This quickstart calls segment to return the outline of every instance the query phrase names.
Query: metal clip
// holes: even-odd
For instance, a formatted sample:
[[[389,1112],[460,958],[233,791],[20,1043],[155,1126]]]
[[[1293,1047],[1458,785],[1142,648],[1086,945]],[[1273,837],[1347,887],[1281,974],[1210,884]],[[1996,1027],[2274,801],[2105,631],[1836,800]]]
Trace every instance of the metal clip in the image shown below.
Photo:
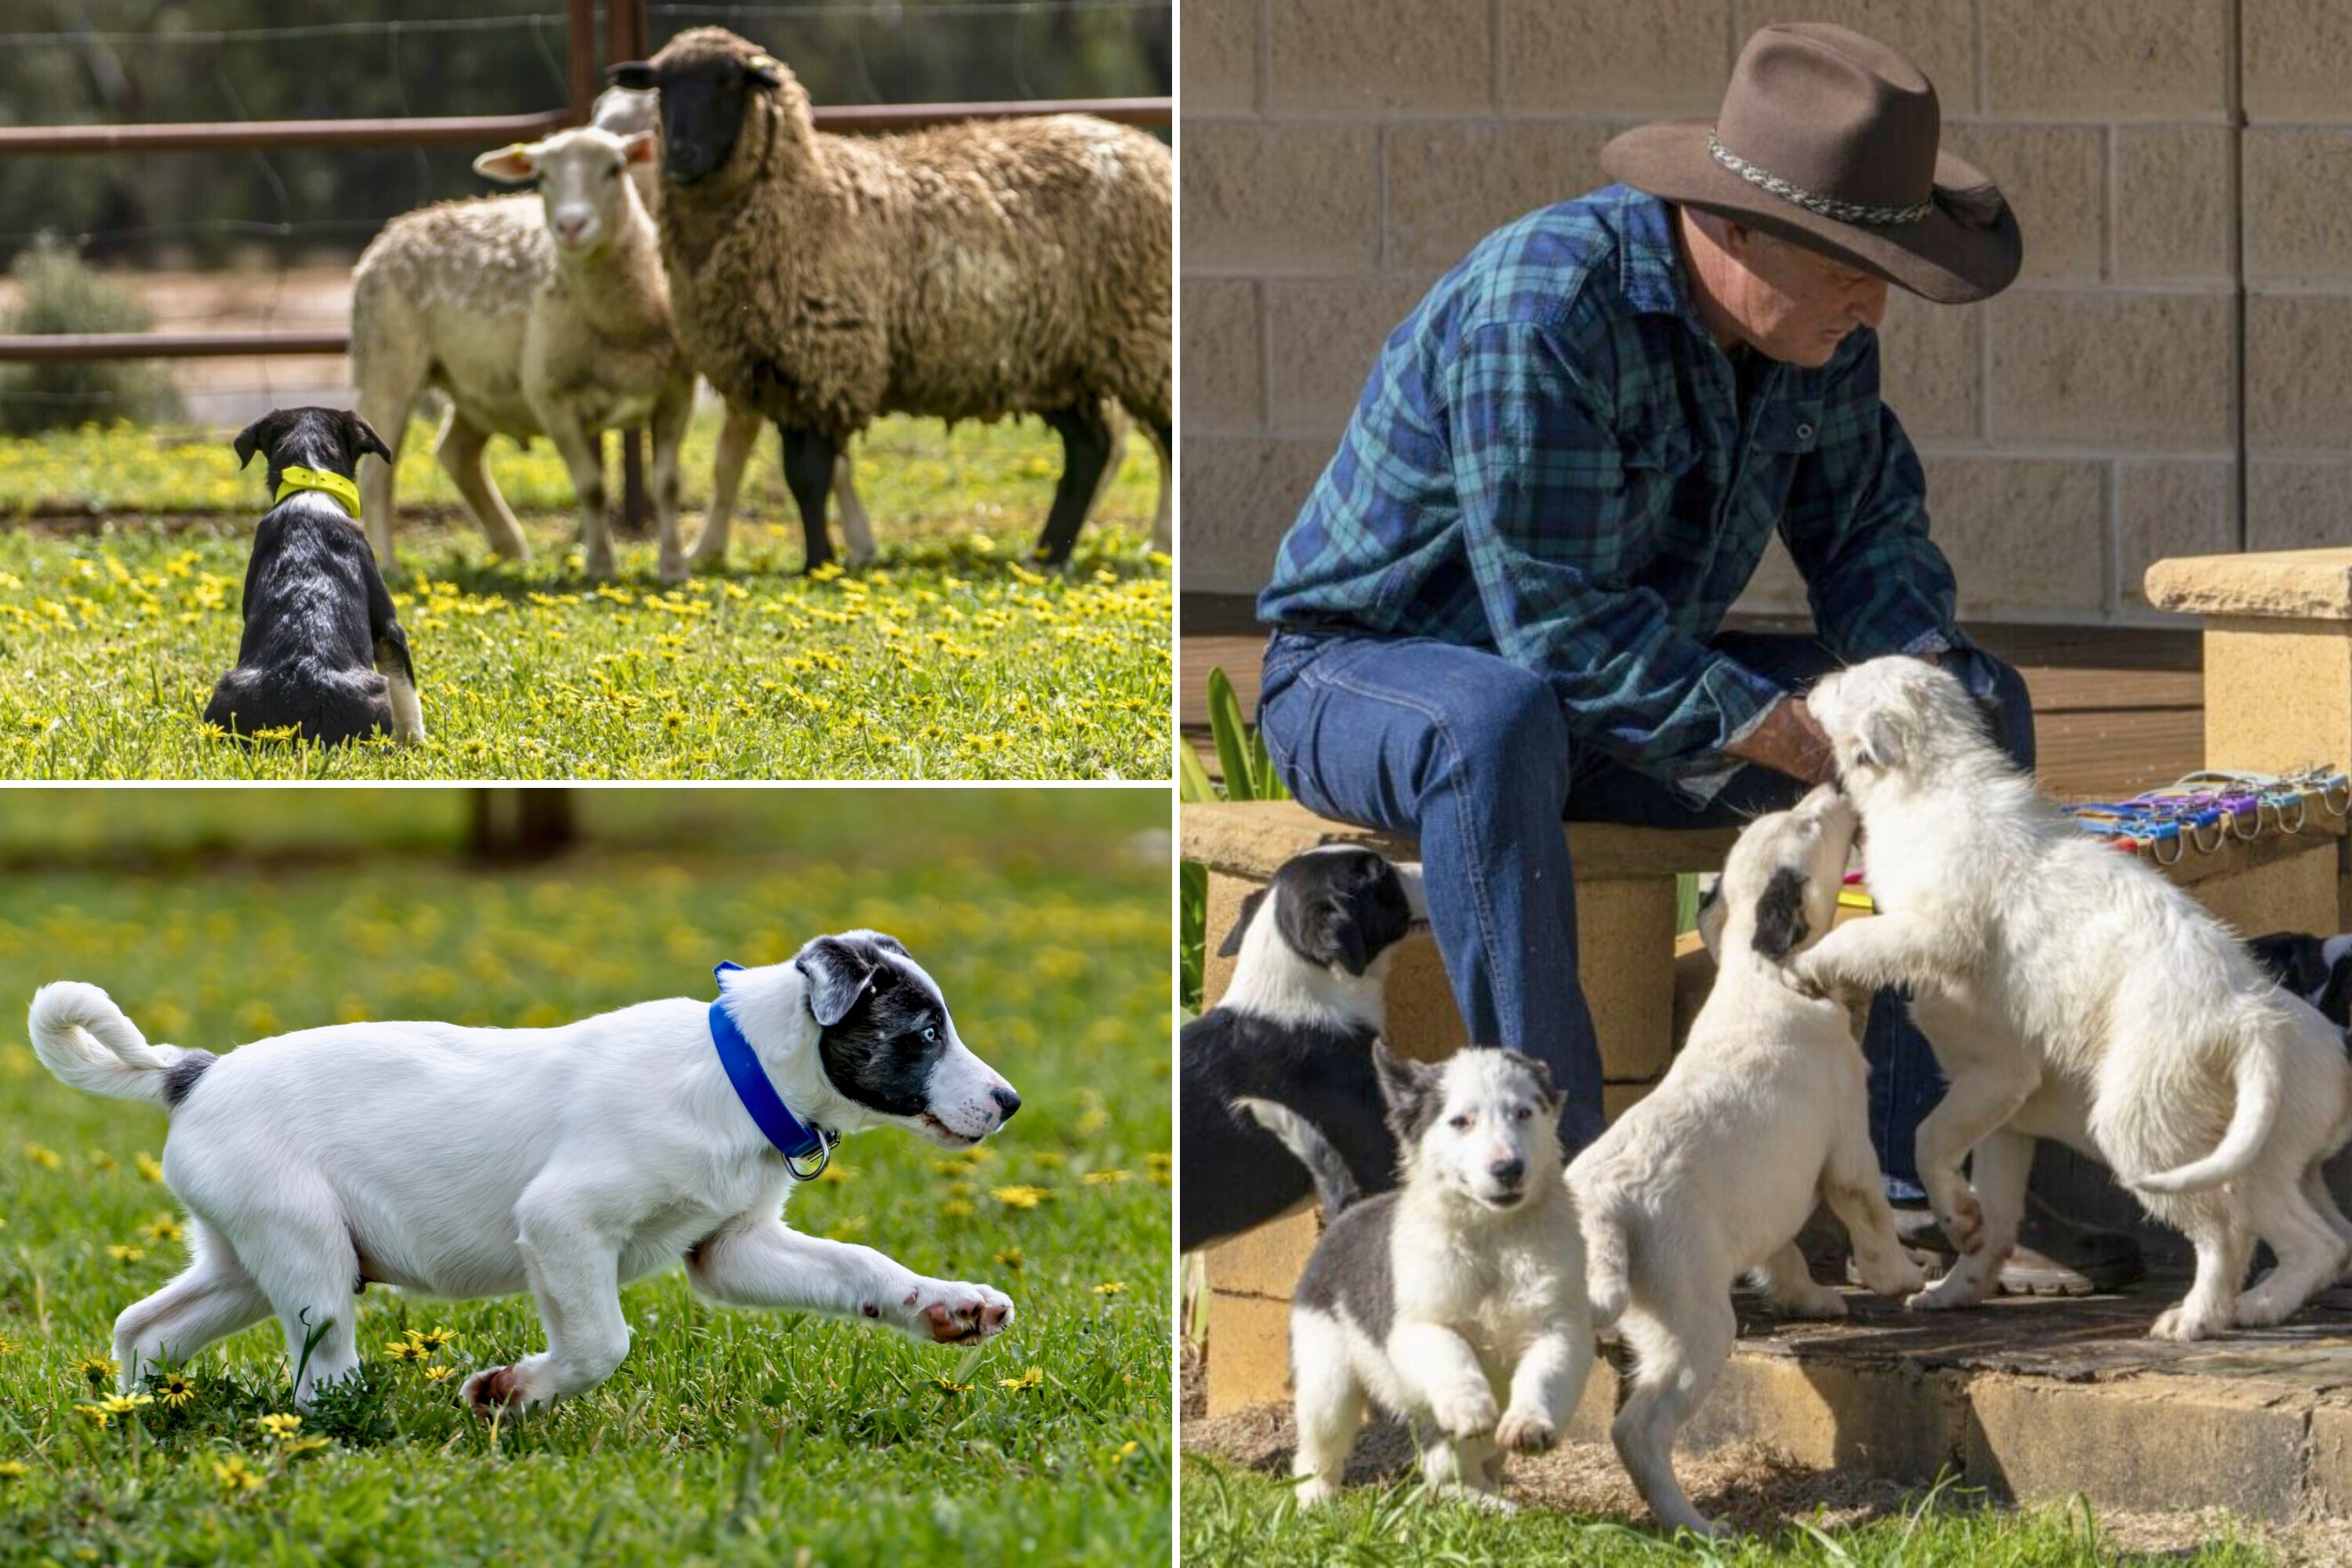
[[[826,1168],[835,1141],[824,1129],[812,1124],[810,1131],[818,1141],[819,1148],[813,1169],[803,1170],[793,1156],[785,1155],[785,1163],[789,1173],[795,1181],[805,1182],[814,1180]]]

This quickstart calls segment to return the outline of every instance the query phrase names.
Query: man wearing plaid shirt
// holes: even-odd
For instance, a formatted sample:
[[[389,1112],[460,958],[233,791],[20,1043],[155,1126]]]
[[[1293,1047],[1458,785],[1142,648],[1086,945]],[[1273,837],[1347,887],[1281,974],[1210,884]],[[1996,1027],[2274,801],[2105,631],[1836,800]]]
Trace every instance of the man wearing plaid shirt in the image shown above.
[[[1819,75],[1776,86],[1771,51],[1884,49],[1836,28],[1766,29],[1750,46],[1718,121],[1631,132],[1603,155],[1622,184],[1532,213],[1490,235],[1437,284],[1386,342],[1339,446],[1286,537],[1258,612],[1275,630],[1264,666],[1260,722],[1272,756],[1293,794],[1316,810],[1419,839],[1432,921],[1471,1038],[1543,1058],[1568,1093],[1562,1131],[1573,1151],[1602,1126],[1600,1055],[1577,977],[1572,878],[1562,818],[1675,826],[1728,825],[1789,804],[1833,767],[1802,691],[1834,665],[1895,652],[1941,659],[1971,688],[2010,756],[2032,766],[2033,719],[2022,680],[1957,629],[1952,570],[1930,538],[1921,465],[1880,389],[1879,325],[1890,281],[1942,302],[1985,298],[2015,275],[2018,230],[1988,181],[1937,149],[1932,88],[1918,171],[1929,199],[1883,206],[1819,191],[1868,179],[1902,155],[1866,143],[1842,162],[1802,140]],[[1895,997],[1879,998],[1867,1032],[1874,1141],[1894,1196],[1916,1203],[1915,1130],[1942,1089],[1932,1054]],[[1816,635],[1763,635],[1720,627],[1777,530],[1807,583]],[[2083,1274],[2024,1251],[2019,1265],[2049,1264],[2058,1289],[2088,1288]],[[1729,147],[1737,120],[1744,145],[1772,149],[1772,166]]]

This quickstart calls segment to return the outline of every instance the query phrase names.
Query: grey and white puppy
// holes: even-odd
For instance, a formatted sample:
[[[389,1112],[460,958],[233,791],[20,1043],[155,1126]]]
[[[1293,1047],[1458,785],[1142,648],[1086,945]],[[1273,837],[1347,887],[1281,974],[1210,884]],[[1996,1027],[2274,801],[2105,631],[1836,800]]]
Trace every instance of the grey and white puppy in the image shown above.
[[[1466,1048],[1439,1066],[1402,1060],[1380,1045],[1374,1055],[1400,1152],[1400,1188],[1348,1207],[1321,1237],[1298,1285],[1291,1320],[1300,1506],[1312,1506],[1335,1495],[1368,1401],[1424,1427],[1423,1477],[1434,1489],[1498,1506],[1502,1450],[1539,1451],[1554,1447],[1589,1373],[1593,1351],[1580,1232],[1556,1139],[1559,1100],[1542,1064],[1511,1050]]]

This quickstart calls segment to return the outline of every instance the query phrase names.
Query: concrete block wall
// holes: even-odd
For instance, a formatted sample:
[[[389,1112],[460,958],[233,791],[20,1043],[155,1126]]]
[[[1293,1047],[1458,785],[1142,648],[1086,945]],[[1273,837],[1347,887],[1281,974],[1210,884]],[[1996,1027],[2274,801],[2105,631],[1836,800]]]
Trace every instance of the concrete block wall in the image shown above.
[[[2021,280],[1989,305],[1947,309],[1895,294],[1885,330],[1888,395],[1926,459],[1936,535],[1958,568],[1968,616],[2100,624],[2153,621],[2139,580],[2151,559],[2240,548],[2242,489],[2253,548],[2352,541],[2344,501],[2352,465],[2352,5],[2313,0],[1186,0],[1182,79],[1182,367],[1184,586],[1192,591],[1252,592],[1264,581],[1281,534],[1332,450],[1381,342],[1435,278],[1500,222],[1599,184],[1598,149],[1620,129],[1657,117],[1712,114],[1740,42],[1768,20],[1834,20],[1899,45],[1937,84],[1952,148],[1990,172],[2015,204],[2028,243]],[[1802,592],[1776,547],[1743,608],[1799,609]]]

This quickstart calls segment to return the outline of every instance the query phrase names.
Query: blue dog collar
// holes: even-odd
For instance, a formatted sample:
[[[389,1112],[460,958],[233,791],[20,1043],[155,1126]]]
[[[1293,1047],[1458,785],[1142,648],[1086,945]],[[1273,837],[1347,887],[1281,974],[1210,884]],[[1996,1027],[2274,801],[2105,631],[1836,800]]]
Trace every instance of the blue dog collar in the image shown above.
[[[790,1173],[799,1181],[812,1180],[826,1167],[835,1139],[821,1130],[801,1121],[782,1100],[744,1036],[725,1009],[723,996],[709,1006],[709,1027],[716,1052],[740,1101],[766,1138],[783,1155]],[[731,962],[722,962],[714,969],[714,976],[743,967]],[[815,1165],[805,1170],[795,1163],[815,1155]]]

